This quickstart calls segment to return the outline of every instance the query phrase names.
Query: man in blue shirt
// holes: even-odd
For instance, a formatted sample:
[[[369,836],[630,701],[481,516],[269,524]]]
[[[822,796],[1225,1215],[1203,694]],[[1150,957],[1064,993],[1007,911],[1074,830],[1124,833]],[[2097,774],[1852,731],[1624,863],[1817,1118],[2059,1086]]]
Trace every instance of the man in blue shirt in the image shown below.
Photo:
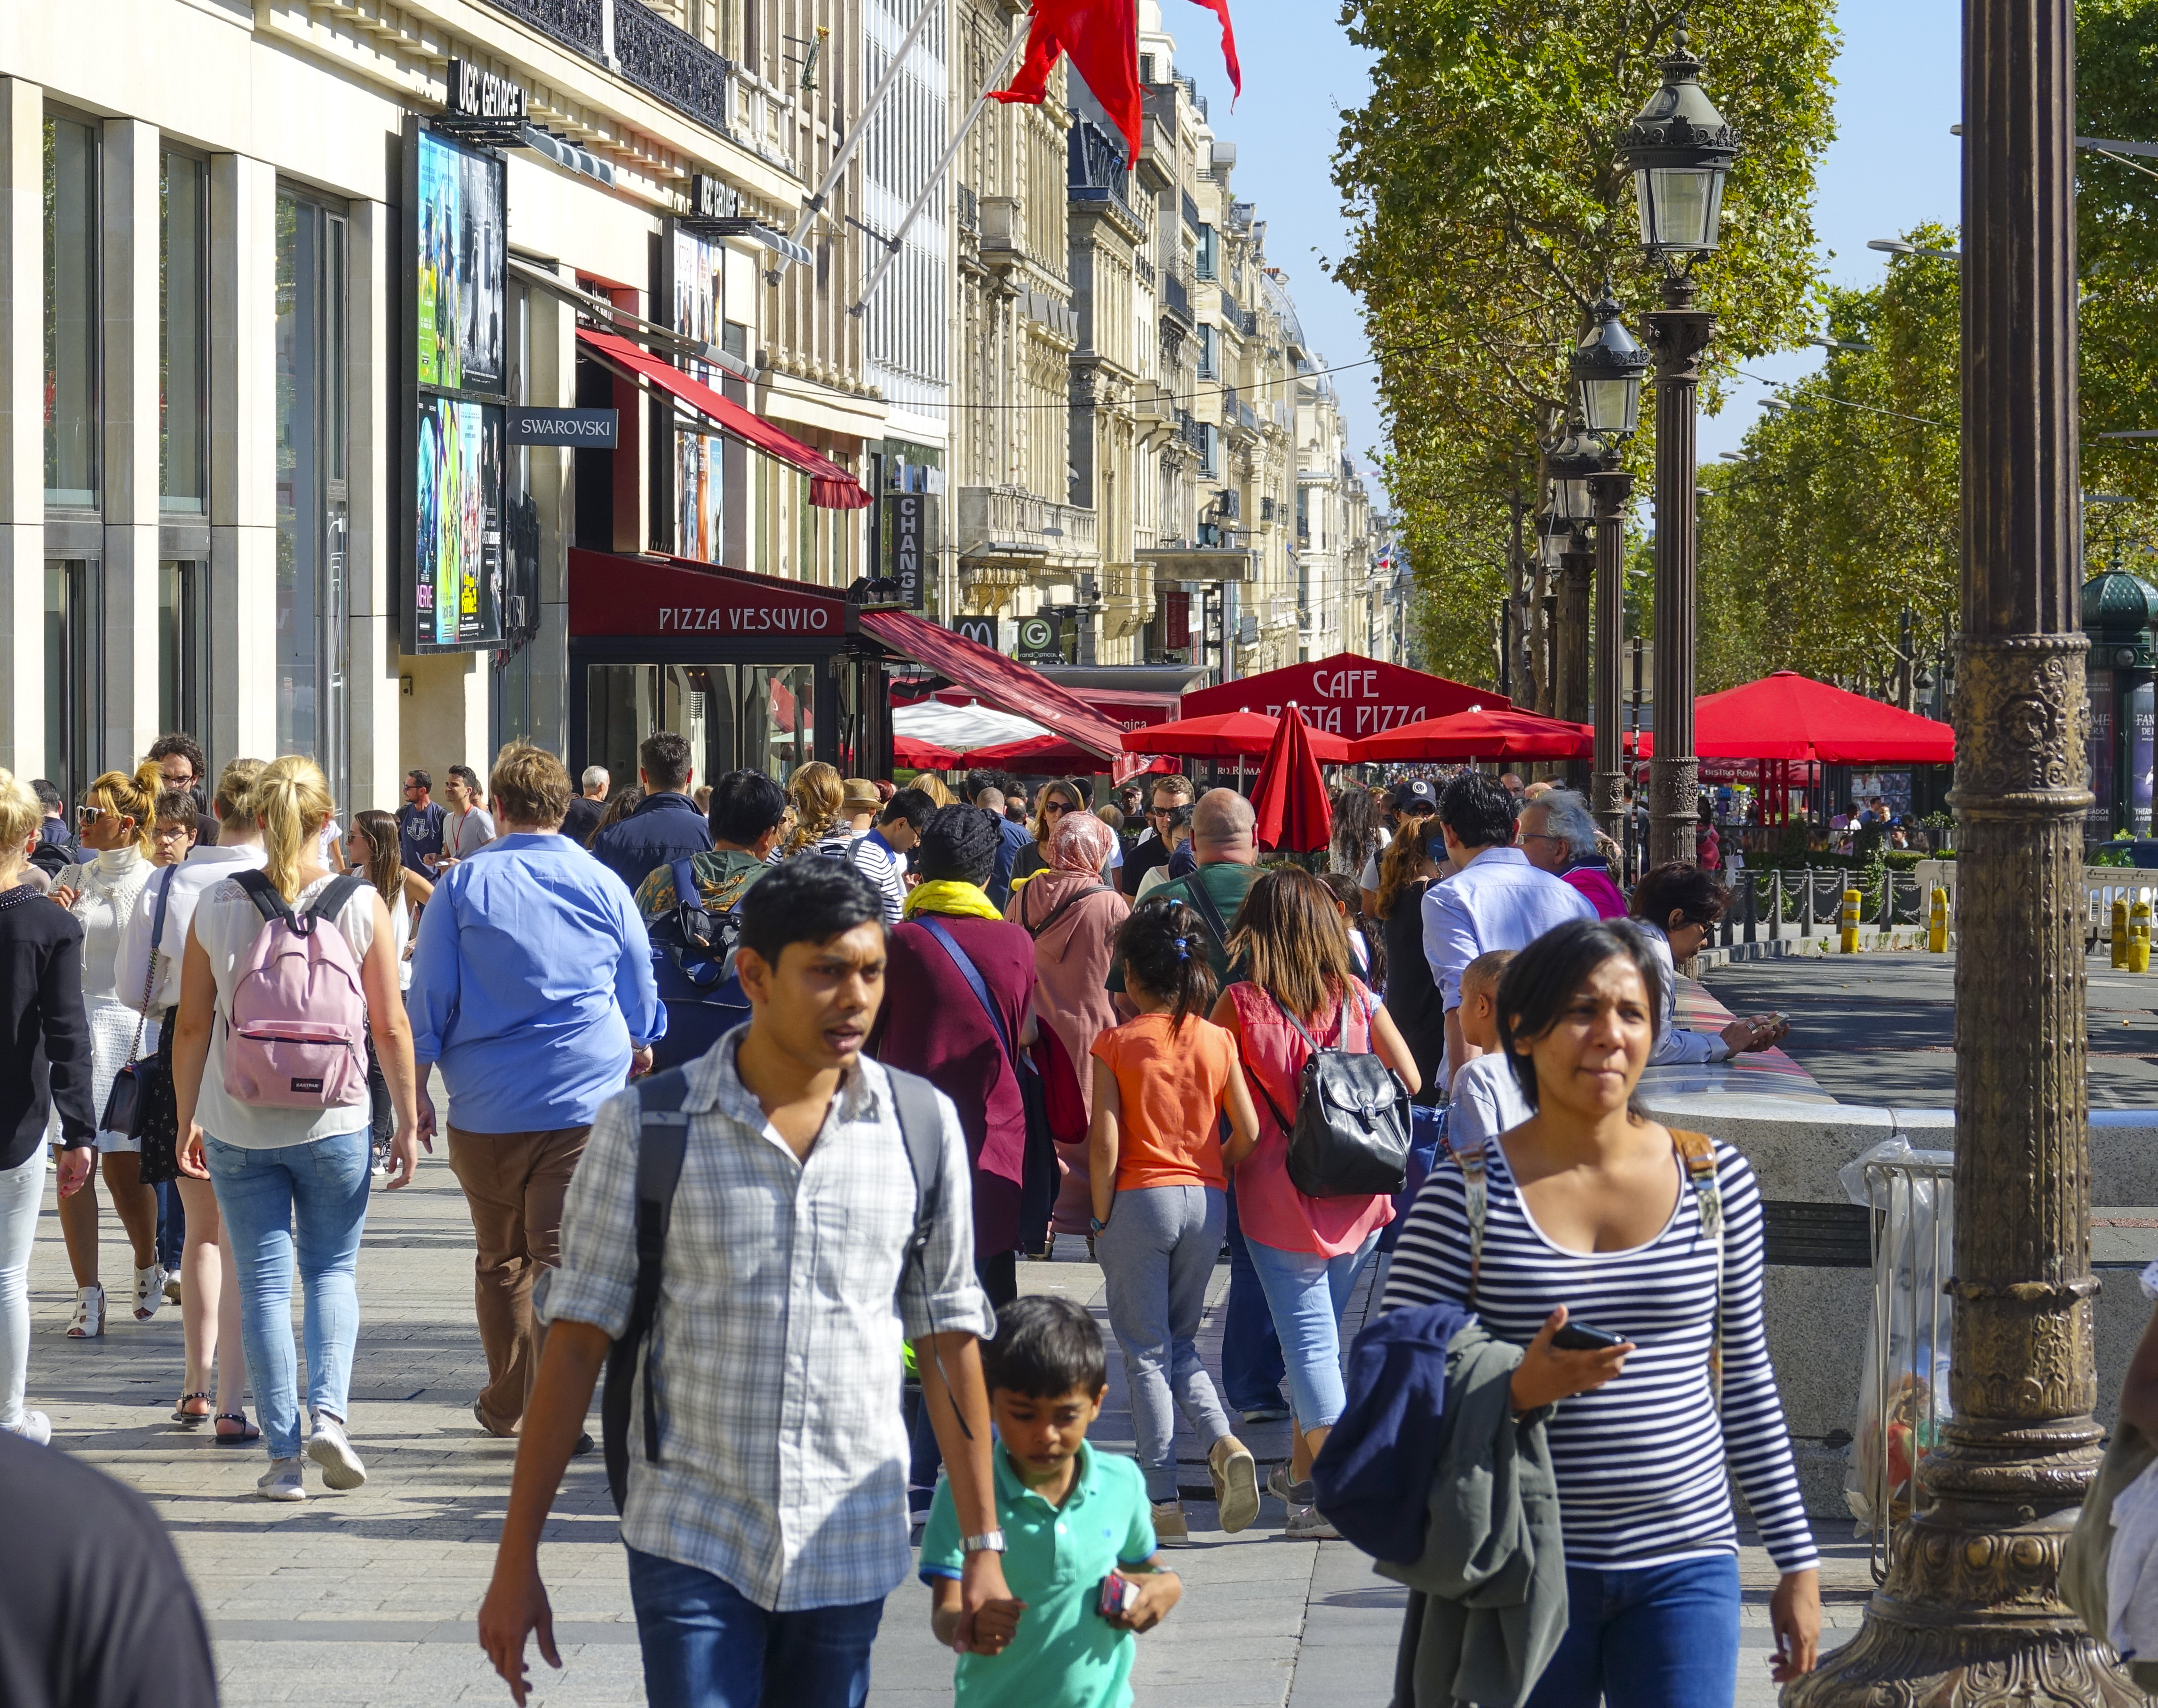
[[[556,756],[521,742],[503,749],[488,783],[501,835],[471,858],[449,867],[421,917],[407,1000],[421,1091],[421,1132],[431,1139],[437,1117],[426,1091],[430,1065],[439,1063],[450,1096],[446,1130],[449,1162],[466,1195],[478,1245],[474,1298],[489,1379],[472,1408],[481,1427],[497,1437],[515,1434],[537,1372],[542,1334],[530,1303],[539,1269],[559,1267],[559,1231],[565,1195],[601,1104],[651,1065],[651,1041],[665,1032],[644,926],[627,890],[558,831],[571,796],[567,772]]]
[[[691,750],[685,737],[663,729],[648,736],[638,747],[639,781],[647,796],[631,813],[595,835],[590,846],[592,856],[615,873],[632,895],[654,869],[711,849],[712,843],[705,813],[698,809],[690,792],[694,777]]]
[[[436,872],[442,849],[445,810],[431,800],[431,775],[425,770],[416,769],[407,773],[403,790],[405,800],[397,814],[401,862],[407,869],[431,877]]]
[[[973,797],[973,804],[995,818],[1000,836],[991,883],[983,887],[991,902],[1001,910],[1010,898],[1010,881],[1015,859],[1020,851],[1030,845],[1033,839],[1025,825],[1005,816],[1006,797],[1002,789],[993,786],[981,787]]]

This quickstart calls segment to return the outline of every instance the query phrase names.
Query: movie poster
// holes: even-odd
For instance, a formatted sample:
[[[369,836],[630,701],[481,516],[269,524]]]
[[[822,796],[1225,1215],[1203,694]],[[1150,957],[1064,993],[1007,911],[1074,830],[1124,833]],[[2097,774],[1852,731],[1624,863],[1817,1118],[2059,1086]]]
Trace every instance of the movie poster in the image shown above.
[[[723,513],[722,441],[719,436],[677,431],[676,549],[679,555],[710,564],[721,561]],[[673,234],[674,326],[684,336],[715,346],[721,341],[723,247],[678,230]],[[680,358],[679,365],[700,382],[716,388],[722,376],[719,369],[690,358]]]
[[[415,596],[419,640],[437,647],[469,647],[500,642],[504,573],[502,508],[503,413],[498,408],[444,398],[422,396],[418,415]]]
[[[498,393],[503,390],[505,315],[505,172],[501,162],[423,128],[418,138],[417,380],[421,385]]]

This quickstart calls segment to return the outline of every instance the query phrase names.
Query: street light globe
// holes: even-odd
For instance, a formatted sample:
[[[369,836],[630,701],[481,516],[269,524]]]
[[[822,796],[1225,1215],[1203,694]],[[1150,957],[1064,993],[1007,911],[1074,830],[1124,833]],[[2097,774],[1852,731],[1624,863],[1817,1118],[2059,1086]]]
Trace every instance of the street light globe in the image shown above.
[[[1738,151],[1739,135],[1711,104],[1697,80],[1702,62],[1690,52],[1688,32],[1680,21],[1671,54],[1660,61],[1665,81],[1622,135],[1620,160],[1634,177],[1642,244],[1652,254],[1706,252],[1717,248],[1724,183]]]
[[[1594,514],[1588,484],[1589,477],[1602,470],[1605,449],[1603,442],[1578,421],[1571,426],[1565,436],[1545,449],[1544,463],[1551,495],[1550,513],[1558,524],[1569,528],[1592,521]]]
[[[1642,384],[1649,365],[1649,355],[1620,321],[1620,309],[1607,280],[1602,296],[1591,309],[1592,327],[1574,350],[1569,365],[1585,425],[1590,432],[1608,438],[1624,437],[1637,431]]]

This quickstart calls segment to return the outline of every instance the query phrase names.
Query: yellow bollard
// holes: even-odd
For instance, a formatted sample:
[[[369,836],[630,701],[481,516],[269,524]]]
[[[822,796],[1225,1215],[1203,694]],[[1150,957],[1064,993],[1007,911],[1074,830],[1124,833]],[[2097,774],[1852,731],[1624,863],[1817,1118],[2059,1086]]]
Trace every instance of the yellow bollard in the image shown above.
[[[2138,900],[2131,910],[2131,918],[2128,970],[2139,973],[2146,973],[2150,970],[2151,944],[2151,907],[2146,900]]]
[[[2116,969],[2126,969],[2129,962],[2130,920],[2129,904],[2124,897],[2116,899],[2112,906],[2111,966]]]
[[[1928,942],[1928,951],[1938,953],[1945,952],[1949,947],[1949,922],[1948,891],[1944,886],[1936,886],[1932,890]]]
[[[1860,890],[1851,888],[1844,891],[1840,914],[1840,952],[1847,954],[1858,952],[1859,924],[1862,899]]]

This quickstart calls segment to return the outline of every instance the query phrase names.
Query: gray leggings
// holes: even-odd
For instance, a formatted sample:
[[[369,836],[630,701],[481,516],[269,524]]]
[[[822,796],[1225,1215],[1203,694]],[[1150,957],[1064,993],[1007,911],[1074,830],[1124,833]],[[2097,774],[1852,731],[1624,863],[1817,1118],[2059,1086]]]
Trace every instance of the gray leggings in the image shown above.
[[[1137,1448],[1151,1502],[1176,1500],[1178,1484],[1174,1452],[1175,1407],[1180,1406],[1194,1432],[1207,1447],[1230,1432],[1228,1422],[1195,1345],[1207,1286],[1223,1244],[1227,1203],[1223,1191],[1198,1184],[1178,1184],[1118,1191],[1108,1226],[1096,1239],[1096,1252],[1103,1269],[1111,1324],[1122,1349]]]

